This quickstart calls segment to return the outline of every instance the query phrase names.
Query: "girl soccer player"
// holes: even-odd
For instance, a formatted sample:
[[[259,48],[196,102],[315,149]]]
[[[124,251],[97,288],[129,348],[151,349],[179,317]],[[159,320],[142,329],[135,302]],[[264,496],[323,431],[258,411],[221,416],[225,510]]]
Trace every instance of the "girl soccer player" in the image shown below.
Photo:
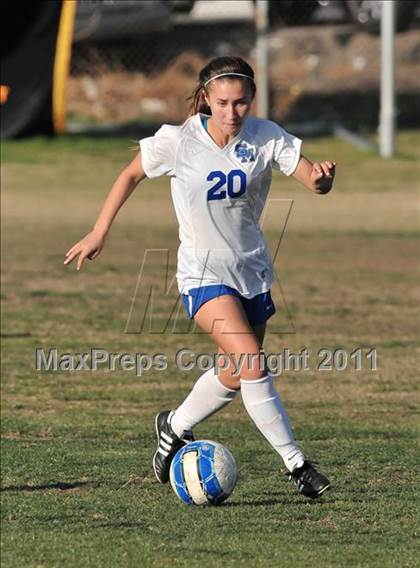
[[[163,125],[154,136],[140,141],[140,152],[118,177],[107,198],[93,229],[67,252],[64,264],[69,265],[76,257],[78,271],[86,258],[94,259],[101,253],[105,238],[118,211],[140,181],[147,177],[170,176],[173,201],[180,228],[177,275],[178,285],[188,316],[213,338],[220,354],[244,363],[236,375],[233,363],[217,373],[212,368],[200,377],[187,397],[175,410],[159,412],[155,420],[157,447],[153,460],[155,475],[162,484],[168,481],[171,460],[179,448],[193,438],[192,428],[230,403],[240,390],[245,407],[251,419],[285,463],[289,476],[303,495],[315,499],[331,486],[329,480],[307,460],[293,436],[288,417],[272,379],[260,357],[267,321],[275,310],[269,291],[274,279],[272,263],[258,222],[270,188],[272,168],[293,177],[315,193],[324,194],[331,190],[335,171],[335,162],[312,163],[301,154],[301,141],[273,122],[248,116],[256,90],[253,69],[239,57],[220,57],[213,60],[201,70],[197,87],[193,95],[189,118],[180,126]]]

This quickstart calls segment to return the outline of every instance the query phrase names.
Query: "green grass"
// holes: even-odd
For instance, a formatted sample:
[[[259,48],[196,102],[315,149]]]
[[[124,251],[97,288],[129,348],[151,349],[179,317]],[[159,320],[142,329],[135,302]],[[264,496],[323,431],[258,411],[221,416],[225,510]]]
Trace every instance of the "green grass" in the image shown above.
[[[419,256],[418,194],[420,133],[400,134],[397,157],[387,162],[332,138],[307,141],[304,152],[313,159],[332,158],[339,164],[335,191],[326,197],[312,196],[289,178],[275,175],[271,197],[295,200],[276,264],[282,288],[273,290],[279,313],[270,322],[266,352],[310,350],[310,370],[285,373],[275,380],[304,449],[332,479],[334,489],[317,502],[306,502],[282,475],[279,459],[251,424],[239,400],[197,428],[196,436],[213,438],[229,446],[239,465],[240,482],[226,505],[215,508],[191,508],[180,504],[169,487],[157,484],[150,465],[154,449],[153,418],[158,409],[174,407],[186,395],[200,371],[182,372],[174,366],[175,354],[181,347],[212,354],[213,347],[208,337],[198,333],[128,334],[124,332],[145,248],[170,248],[173,271],[178,234],[166,180],[150,181],[140,186],[120,213],[101,256],[79,273],[62,265],[64,252],[90,228],[118,171],[131,157],[132,140],[92,140],[81,137],[3,143],[2,428],[2,562],[6,567],[99,566],[209,566],[411,567],[418,565],[418,519],[416,506],[418,438]],[[114,352],[164,353],[169,363],[166,371],[151,370],[138,377],[131,371],[36,372],[35,349],[57,347],[60,353],[84,352],[95,346]],[[319,372],[317,352],[322,348],[353,350],[358,347],[378,349],[378,371],[373,372],[364,360],[362,371]],[[272,202],[264,223],[270,248],[274,251],[287,213],[287,203]],[[162,289],[164,267],[157,262],[147,274],[136,305],[140,307],[150,284]],[[176,297],[174,290],[168,296],[158,295],[156,308],[160,324]],[[179,329],[187,324],[182,316]]]

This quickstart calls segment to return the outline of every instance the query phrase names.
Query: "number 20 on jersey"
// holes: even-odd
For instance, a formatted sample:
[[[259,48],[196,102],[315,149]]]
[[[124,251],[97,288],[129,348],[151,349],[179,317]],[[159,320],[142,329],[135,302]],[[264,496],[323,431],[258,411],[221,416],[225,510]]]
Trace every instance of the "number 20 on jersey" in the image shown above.
[[[216,200],[222,200],[228,198],[237,198],[245,193],[247,182],[246,175],[241,169],[235,169],[230,171],[229,171],[227,175],[222,171],[218,170],[210,172],[206,179],[211,182],[214,181],[214,185],[207,191],[207,201]]]

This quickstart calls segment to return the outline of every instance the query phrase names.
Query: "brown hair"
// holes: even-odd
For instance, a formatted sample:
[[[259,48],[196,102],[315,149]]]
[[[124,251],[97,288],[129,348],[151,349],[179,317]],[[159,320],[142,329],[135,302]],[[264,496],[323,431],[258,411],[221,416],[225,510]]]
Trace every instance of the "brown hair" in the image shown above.
[[[191,116],[199,112],[206,114],[211,115],[211,111],[205,100],[204,96],[207,92],[206,83],[214,77],[223,74],[233,74],[238,73],[247,77],[231,77],[237,79],[241,79],[248,82],[252,92],[253,98],[256,91],[256,87],[254,81],[254,72],[249,64],[239,57],[224,56],[212,59],[199,73],[199,82],[192,94],[187,100],[191,100],[188,116]]]

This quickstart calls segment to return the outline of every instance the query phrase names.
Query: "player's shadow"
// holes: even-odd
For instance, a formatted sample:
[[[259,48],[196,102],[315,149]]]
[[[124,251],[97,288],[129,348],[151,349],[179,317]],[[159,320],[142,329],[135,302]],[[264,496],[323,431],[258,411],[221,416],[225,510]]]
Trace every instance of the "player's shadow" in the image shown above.
[[[4,486],[0,487],[0,492],[28,492],[54,490],[66,491],[85,487],[96,488],[110,484],[110,480],[76,480],[71,482],[61,481],[55,481],[36,484],[20,484]],[[155,478],[135,476],[132,475],[127,479],[112,483],[116,490],[122,489],[134,483],[148,483]]]
[[[35,485],[27,484],[22,484],[5,486],[0,488],[0,492],[8,492],[6,491],[14,492],[28,492],[48,490],[62,490],[62,491],[75,489],[81,487],[89,485],[93,487],[97,487],[101,484],[99,482],[85,481],[63,482],[56,482],[44,483]]]

